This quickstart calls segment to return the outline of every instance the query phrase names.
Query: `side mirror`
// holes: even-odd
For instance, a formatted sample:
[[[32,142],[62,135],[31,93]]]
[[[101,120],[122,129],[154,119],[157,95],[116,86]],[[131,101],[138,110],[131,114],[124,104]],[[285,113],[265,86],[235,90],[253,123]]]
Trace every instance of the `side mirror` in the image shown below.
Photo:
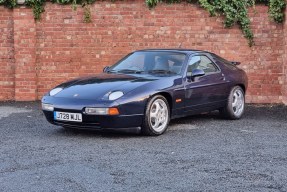
[[[103,68],[103,72],[107,72],[108,71],[110,67],[108,66],[107,66]]]
[[[197,77],[205,75],[205,72],[201,69],[193,69],[192,72],[192,77]]]
[[[193,80],[194,80],[195,77],[199,77],[205,75],[205,72],[201,69],[193,69],[192,72],[187,72],[187,78]]]

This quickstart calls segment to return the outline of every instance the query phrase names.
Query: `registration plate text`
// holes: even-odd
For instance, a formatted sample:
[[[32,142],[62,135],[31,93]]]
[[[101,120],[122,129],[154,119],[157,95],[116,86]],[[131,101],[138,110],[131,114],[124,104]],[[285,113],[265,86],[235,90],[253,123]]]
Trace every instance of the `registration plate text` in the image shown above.
[[[82,114],[80,113],[74,113],[60,112],[54,111],[54,119],[56,120],[69,121],[78,122],[82,122]]]

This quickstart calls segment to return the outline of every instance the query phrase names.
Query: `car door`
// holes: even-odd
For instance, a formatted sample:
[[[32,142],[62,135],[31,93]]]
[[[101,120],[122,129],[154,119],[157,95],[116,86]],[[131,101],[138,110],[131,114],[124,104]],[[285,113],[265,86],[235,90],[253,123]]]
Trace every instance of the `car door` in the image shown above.
[[[191,78],[186,77],[184,81],[185,89],[185,112],[200,111],[204,111],[214,109],[218,107],[222,106],[226,99],[225,94],[226,96],[227,87],[225,78],[219,67],[214,63],[212,61],[207,55],[203,54],[195,55],[190,56],[187,67],[186,74],[191,73],[193,69],[199,69],[203,70],[205,74],[203,76]]]

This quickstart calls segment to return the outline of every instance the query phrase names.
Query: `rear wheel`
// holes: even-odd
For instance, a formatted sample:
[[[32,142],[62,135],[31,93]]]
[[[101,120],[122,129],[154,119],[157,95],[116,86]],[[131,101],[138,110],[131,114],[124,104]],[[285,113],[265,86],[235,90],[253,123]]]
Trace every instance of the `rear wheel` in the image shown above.
[[[159,135],[163,134],[166,130],[168,126],[170,119],[170,112],[169,105],[165,97],[164,97],[160,95],[156,95],[150,99],[146,107],[145,117],[143,122],[142,129],[142,133],[146,135],[156,136]]]
[[[229,119],[233,119],[233,120],[241,118],[244,112],[245,104],[245,94],[243,90],[240,86],[237,86],[233,87],[229,95],[228,100],[226,106],[221,109],[220,110],[221,115],[225,118]]]

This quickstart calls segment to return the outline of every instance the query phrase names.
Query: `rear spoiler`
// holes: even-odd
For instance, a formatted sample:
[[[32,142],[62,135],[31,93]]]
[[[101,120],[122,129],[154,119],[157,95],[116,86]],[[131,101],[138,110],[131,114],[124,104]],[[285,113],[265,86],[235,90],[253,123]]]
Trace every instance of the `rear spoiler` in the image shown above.
[[[230,63],[234,65],[240,65],[241,63],[242,62],[231,61]]]

